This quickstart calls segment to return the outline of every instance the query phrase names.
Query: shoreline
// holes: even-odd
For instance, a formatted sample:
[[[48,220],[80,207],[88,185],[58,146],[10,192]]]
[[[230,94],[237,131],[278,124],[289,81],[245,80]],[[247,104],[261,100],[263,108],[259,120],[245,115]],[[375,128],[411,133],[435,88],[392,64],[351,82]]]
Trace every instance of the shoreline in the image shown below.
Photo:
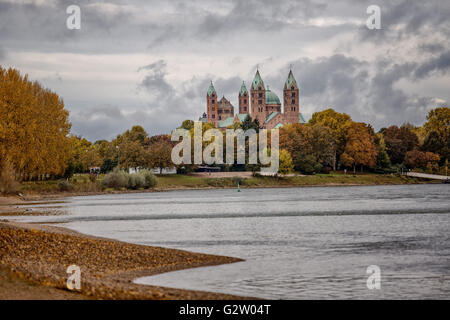
[[[150,189],[126,189],[118,190],[108,189],[100,191],[50,191],[28,190],[23,193],[25,194],[2,196],[0,193],[0,207],[2,204],[1,198],[16,198],[26,202],[31,201],[38,201],[44,199],[62,199],[67,197],[112,194],[143,193],[164,192],[190,190],[204,190],[227,189],[235,189],[238,187],[234,185],[175,185],[156,186]],[[306,181],[301,182],[283,181],[283,177],[275,183],[266,181],[260,184],[254,183],[246,185],[245,178],[240,186],[241,189],[280,188],[326,187],[344,187],[367,186],[396,185],[411,185],[434,184],[438,184],[443,183],[437,180],[433,180],[400,176],[374,175],[385,179],[385,181],[375,181],[375,182],[363,180],[357,181],[336,182],[328,181],[322,181],[319,183],[309,183]],[[348,174],[344,179],[349,179],[356,178],[363,179],[369,175],[352,175]],[[223,178],[206,178],[204,179],[216,180],[225,179]],[[297,176],[307,179],[311,176]],[[19,205],[23,203],[11,203]],[[324,177],[326,180],[328,177]]]
[[[53,299],[52,293],[59,299],[148,299],[154,300],[165,299],[256,299],[226,294],[135,284],[133,280],[140,277],[190,268],[218,265],[243,261],[242,259],[215,255],[197,253],[181,250],[132,244],[116,240],[87,235],[62,227],[7,221],[0,221],[0,238],[2,245],[0,249],[0,286],[3,298],[8,300],[8,292],[17,299],[39,298]],[[67,277],[66,268],[73,263],[81,268],[81,291],[69,291],[66,286]],[[45,288],[51,288],[47,297],[30,297],[28,290],[45,291]],[[28,288],[17,292],[16,286]],[[17,285],[11,286],[11,282]]]

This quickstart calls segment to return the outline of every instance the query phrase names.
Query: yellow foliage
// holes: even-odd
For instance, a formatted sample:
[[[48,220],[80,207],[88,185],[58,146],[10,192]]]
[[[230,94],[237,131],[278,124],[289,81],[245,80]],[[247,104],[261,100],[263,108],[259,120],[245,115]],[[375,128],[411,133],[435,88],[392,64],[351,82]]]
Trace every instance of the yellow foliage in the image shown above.
[[[65,170],[67,161],[70,156],[70,147],[67,136],[71,126],[68,120],[68,113],[61,98],[56,94],[44,88],[37,82],[29,81],[27,75],[23,76],[16,70],[11,68],[7,70],[0,67],[0,159],[7,159],[13,167],[19,180],[27,179],[36,176],[47,174],[61,175]]]

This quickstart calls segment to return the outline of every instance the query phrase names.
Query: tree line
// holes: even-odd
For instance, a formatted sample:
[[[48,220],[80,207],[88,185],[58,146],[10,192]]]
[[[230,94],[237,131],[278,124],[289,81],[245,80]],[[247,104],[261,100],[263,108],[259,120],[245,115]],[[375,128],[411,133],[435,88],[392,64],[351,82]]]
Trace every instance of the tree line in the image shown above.
[[[65,109],[63,100],[55,93],[43,87],[36,81],[31,81],[14,69],[0,68],[0,178],[5,185],[8,175],[17,180],[49,179],[55,177],[69,177],[75,173],[87,173],[93,168],[100,168],[100,172],[107,173],[116,168],[163,168],[173,166],[171,159],[171,151],[174,144],[168,135],[159,135],[151,136],[140,126],[135,126],[110,141],[102,140],[91,142],[84,138],[70,133],[69,112]],[[378,172],[396,172],[402,169],[418,169],[430,172],[438,172],[447,167],[450,150],[450,109],[446,106],[429,111],[426,123],[422,126],[415,126],[408,124],[383,128],[377,132],[368,124],[353,121],[349,115],[330,109],[314,113],[307,124],[296,124],[286,125],[280,128],[280,173],[289,173],[294,170],[302,173],[311,174],[341,169],[360,170],[370,170]],[[234,123],[230,128],[254,129],[257,133],[261,124],[248,117],[241,123]],[[221,165],[223,170],[258,170],[258,165]],[[194,121],[186,120],[179,127],[190,130],[193,135]],[[181,171],[196,170],[194,165],[177,168]],[[212,124],[203,124],[203,130],[214,128]]]

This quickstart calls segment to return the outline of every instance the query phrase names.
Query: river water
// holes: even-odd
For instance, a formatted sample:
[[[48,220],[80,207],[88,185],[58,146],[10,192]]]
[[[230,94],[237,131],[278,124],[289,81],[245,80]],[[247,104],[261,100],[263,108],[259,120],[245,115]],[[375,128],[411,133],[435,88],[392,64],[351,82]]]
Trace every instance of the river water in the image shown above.
[[[15,217],[21,221],[61,222],[63,226],[88,234],[140,244],[167,247],[243,258],[244,262],[178,271],[137,279],[136,283],[210,291],[273,299],[429,299],[450,299],[450,185],[432,184],[426,185],[281,188],[277,189],[205,190],[89,196],[68,198],[62,203],[41,204],[34,207],[63,211],[62,215],[55,216]],[[380,271],[380,289],[369,289],[367,267],[377,265]]]

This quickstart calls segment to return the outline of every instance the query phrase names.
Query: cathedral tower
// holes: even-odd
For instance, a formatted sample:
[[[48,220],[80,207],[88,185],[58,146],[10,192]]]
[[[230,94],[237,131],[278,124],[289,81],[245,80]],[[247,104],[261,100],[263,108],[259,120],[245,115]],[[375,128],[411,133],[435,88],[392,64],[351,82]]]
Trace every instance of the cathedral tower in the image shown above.
[[[299,123],[299,89],[296,81],[293,75],[292,70],[290,70],[288,77],[285,83],[283,92],[284,100],[284,108],[285,120],[287,124],[294,123]]]
[[[207,97],[206,95],[207,101],[207,120],[208,122],[214,124],[217,128],[218,120],[218,109],[217,94],[213,84],[211,80],[211,83],[207,92]]]
[[[253,119],[257,119],[262,127],[265,121],[267,116],[266,103],[266,92],[265,88],[264,83],[259,73],[259,69],[257,71],[251,85],[251,115]]]
[[[244,82],[243,82],[238,96],[239,102],[239,113],[242,114],[248,114],[250,113],[249,106],[249,95],[246,87]]]

